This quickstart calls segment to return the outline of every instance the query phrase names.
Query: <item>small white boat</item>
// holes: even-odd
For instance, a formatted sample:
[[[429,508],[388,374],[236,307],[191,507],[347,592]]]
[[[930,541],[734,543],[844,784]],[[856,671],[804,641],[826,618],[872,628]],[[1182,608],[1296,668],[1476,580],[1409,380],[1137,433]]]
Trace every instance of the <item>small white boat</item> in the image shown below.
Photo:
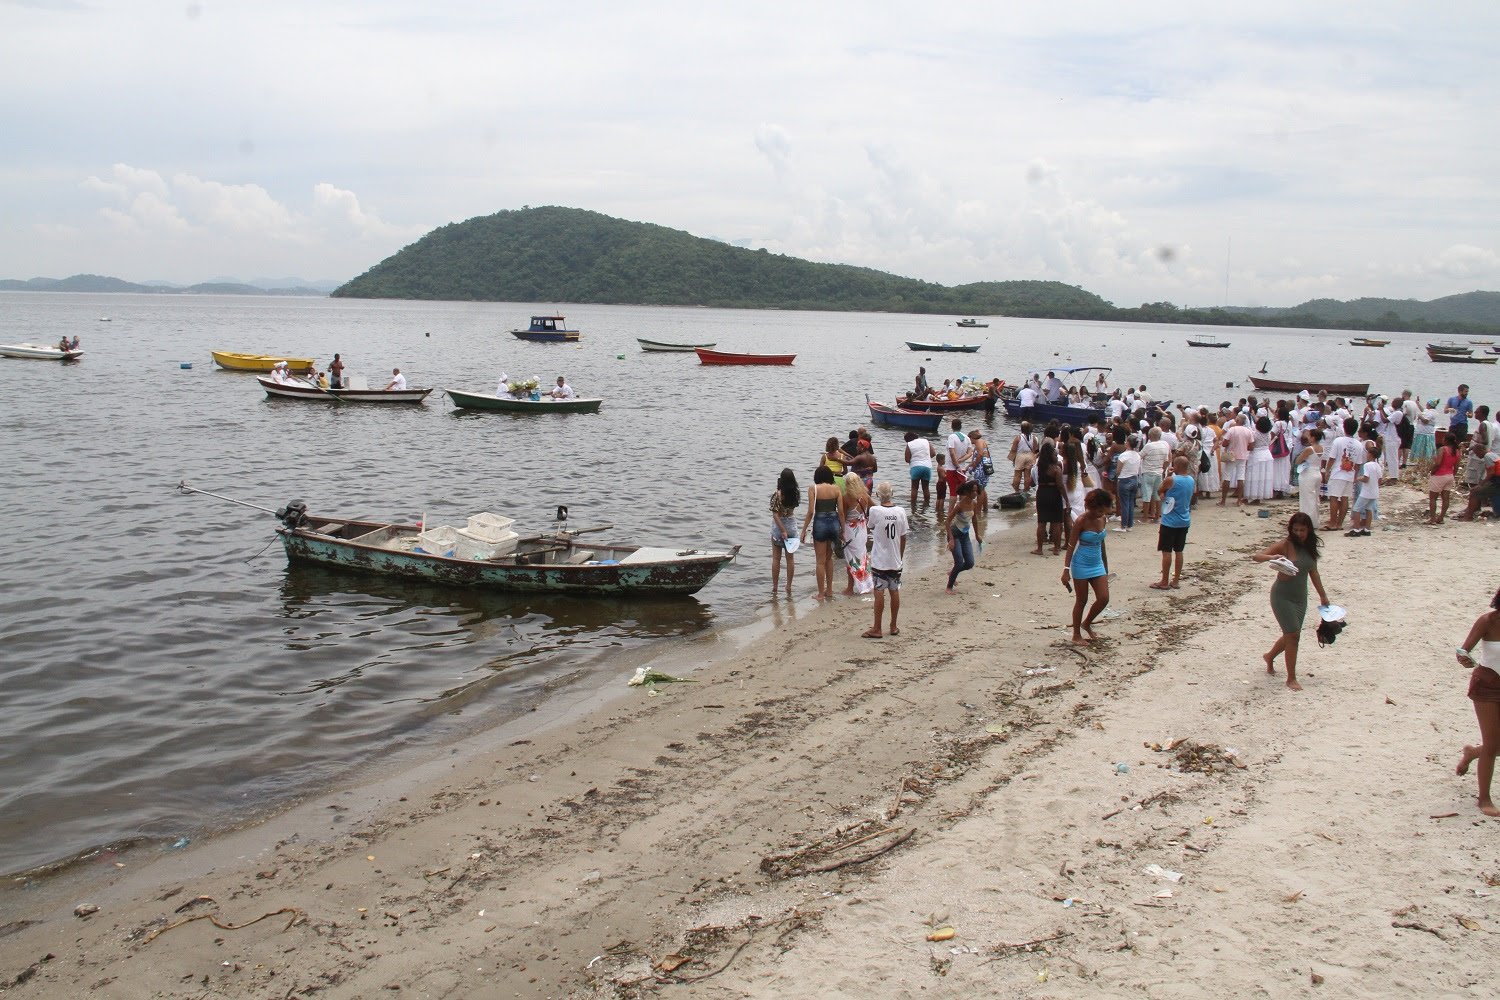
[[[432,391],[432,387],[401,390],[374,389],[363,387],[357,388],[325,389],[305,381],[293,379],[283,382],[264,376],[257,376],[257,380],[269,397],[285,398],[327,402],[398,403],[421,404]]]
[[[30,343],[0,345],[0,356],[15,358],[70,361],[80,358],[85,352],[81,349],[63,351],[57,347]]]

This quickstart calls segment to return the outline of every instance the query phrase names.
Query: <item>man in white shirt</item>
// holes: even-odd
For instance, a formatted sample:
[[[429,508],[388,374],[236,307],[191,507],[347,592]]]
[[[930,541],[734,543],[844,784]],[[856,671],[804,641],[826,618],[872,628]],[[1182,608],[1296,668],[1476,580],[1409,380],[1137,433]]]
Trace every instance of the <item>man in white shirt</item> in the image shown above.
[[[1054,373],[1049,371],[1045,385],[1044,397],[1046,402],[1056,404],[1060,399],[1063,387],[1063,383]]]
[[[964,469],[968,466],[973,450],[973,446],[968,437],[961,431],[962,423],[960,418],[954,417],[951,421],[951,432],[946,443],[947,464],[945,471],[949,495],[956,498],[959,487],[965,482]]]
[[[1036,404],[1038,394],[1031,384],[1027,382],[1019,391],[1020,414],[1023,419],[1029,419],[1031,410]]]
[[[278,361],[273,366],[270,377],[277,384],[284,385],[289,382],[287,361]]]
[[[867,513],[867,526],[871,544],[869,564],[874,584],[874,622],[872,628],[862,635],[867,638],[882,638],[882,621],[886,592],[890,594],[891,612],[889,630],[891,636],[899,635],[898,619],[901,575],[909,524],[906,511],[893,503],[894,490],[890,483],[882,481],[876,485],[875,496],[877,502]]]
[[[555,400],[567,400],[575,398],[576,394],[570,385],[566,384],[564,377],[560,376],[556,379],[556,384],[549,394]]]
[[[385,388],[386,391],[404,391],[407,387],[407,381],[399,368],[394,368],[392,374],[392,378]]]

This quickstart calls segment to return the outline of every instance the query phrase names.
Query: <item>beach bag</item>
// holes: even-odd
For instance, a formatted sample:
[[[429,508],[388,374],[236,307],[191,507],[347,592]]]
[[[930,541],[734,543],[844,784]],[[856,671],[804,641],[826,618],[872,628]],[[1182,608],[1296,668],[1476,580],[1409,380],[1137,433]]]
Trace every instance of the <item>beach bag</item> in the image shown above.
[[[1288,457],[1290,450],[1286,442],[1285,431],[1283,430],[1275,433],[1272,437],[1270,443],[1270,454],[1276,459]]]
[[[983,456],[980,464],[983,471],[986,476],[990,476],[994,474],[994,468],[992,460],[989,454]]]
[[[1199,473],[1207,473],[1211,471],[1212,466],[1210,457],[1208,451],[1205,449],[1200,452],[1199,469]]]

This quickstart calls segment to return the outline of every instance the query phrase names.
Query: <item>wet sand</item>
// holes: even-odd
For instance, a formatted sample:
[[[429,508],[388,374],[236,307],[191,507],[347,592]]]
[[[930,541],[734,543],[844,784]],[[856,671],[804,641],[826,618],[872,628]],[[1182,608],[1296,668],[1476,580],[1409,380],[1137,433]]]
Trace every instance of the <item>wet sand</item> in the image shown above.
[[[323,795],[272,821],[186,850],[4,895],[0,915],[0,986],[15,996],[627,997],[658,989],[691,996],[1148,995],[1155,997],[1285,995],[1314,988],[1332,996],[1484,994],[1494,977],[1486,946],[1500,919],[1499,827],[1474,809],[1474,779],[1452,774],[1460,746],[1478,733],[1452,651],[1497,582],[1454,573],[1495,547],[1490,525],[1420,526],[1426,499],[1403,487],[1383,498],[1392,515],[1370,539],[1329,538],[1321,573],[1352,623],[1331,649],[1304,635],[1300,695],[1265,674],[1260,657],[1277,635],[1266,601],[1272,572],[1247,557],[1280,534],[1296,503],[1274,504],[1272,518],[1204,505],[1195,514],[1182,590],[1157,593],[1153,528],[1109,537],[1115,611],[1089,650],[1068,645],[1060,559],[1031,557],[1029,521],[995,533],[954,597],[944,597],[942,561],[905,581],[901,636],[865,640],[871,606],[857,598],[780,605],[769,634],[653,693],[619,684],[620,698],[536,732],[498,731],[399,783]],[[810,564],[802,560],[798,586],[811,590]],[[685,674],[692,664],[663,660],[660,669]]]

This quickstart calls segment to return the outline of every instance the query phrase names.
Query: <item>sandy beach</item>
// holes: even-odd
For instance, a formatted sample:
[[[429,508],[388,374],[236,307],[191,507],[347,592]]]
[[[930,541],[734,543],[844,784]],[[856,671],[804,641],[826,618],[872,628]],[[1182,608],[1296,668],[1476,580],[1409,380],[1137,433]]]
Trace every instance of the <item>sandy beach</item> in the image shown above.
[[[1370,538],[1327,537],[1321,576],[1351,622],[1335,646],[1323,649],[1305,632],[1298,694],[1265,673],[1260,657],[1277,636],[1266,598],[1272,572],[1248,556],[1281,535],[1296,501],[1272,504],[1273,517],[1204,504],[1196,508],[1181,590],[1150,591],[1159,564],[1152,525],[1109,538],[1115,612],[1086,651],[1068,645],[1060,558],[1031,556],[1032,521],[995,512],[979,564],[945,597],[943,560],[904,582],[901,636],[864,640],[871,607],[858,597],[779,604],[766,634],[697,670],[689,652],[656,665],[694,682],[628,689],[576,720],[529,720],[531,732],[501,731],[397,781],[322,795],[270,821],[179,852],[131,857],[0,894],[0,994],[19,997],[626,997],[654,993],[688,996],[1490,996],[1495,990],[1493,951],[1500,920],[1500,824],[1477,813],[1474,778],[1453,774],[1460,747],[1478,733],[1452,649],[1496,589],[1494,526],[1456,523],[1425,528],[1426,498],[1404,484],[1382,498],[1389,513]],[[800,561],[798,588],[812,591],[811,560]]]

